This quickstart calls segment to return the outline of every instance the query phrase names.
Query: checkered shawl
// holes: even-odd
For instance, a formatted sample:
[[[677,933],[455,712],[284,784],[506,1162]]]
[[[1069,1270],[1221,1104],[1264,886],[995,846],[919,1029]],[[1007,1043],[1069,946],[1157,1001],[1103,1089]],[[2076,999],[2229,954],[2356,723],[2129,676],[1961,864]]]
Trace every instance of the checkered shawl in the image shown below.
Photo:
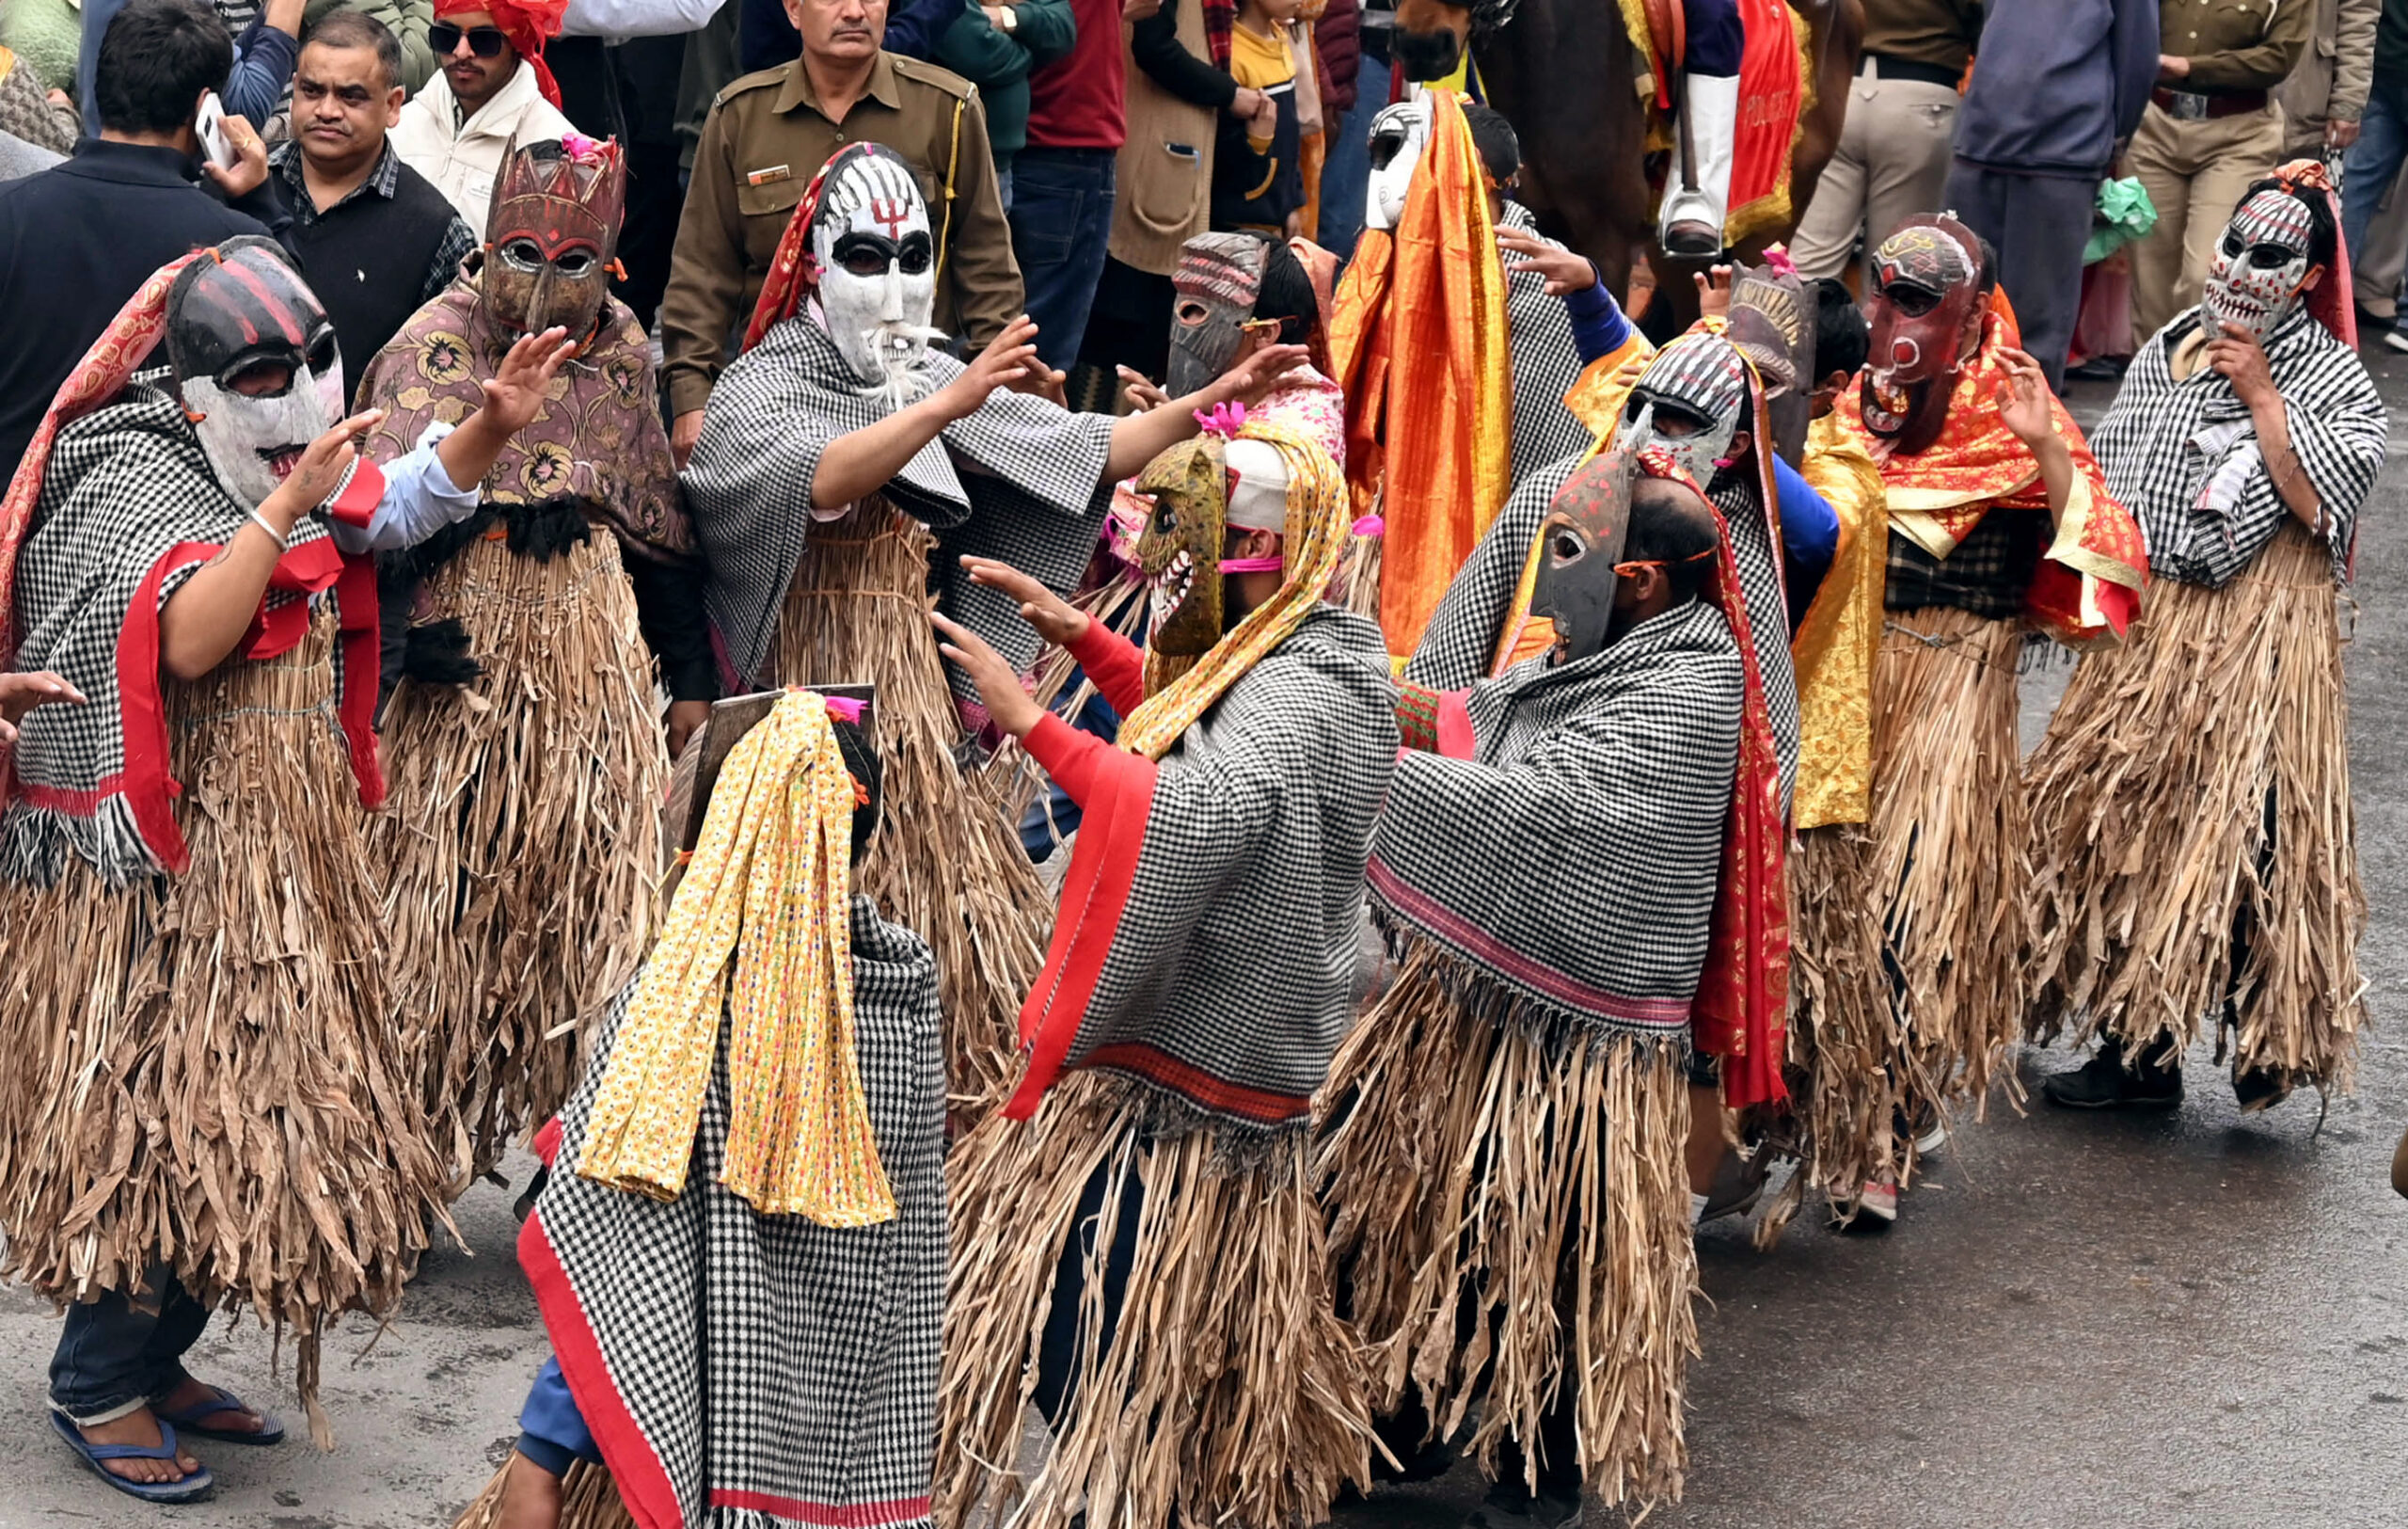
[[[1507,272],[1505,307],[1513,384],[1511,469],[1516,484],[1529,474],[1569,454],[1585,451],[1592,442],[1591,431],[1564,406],[1564,398],[1581,374],[1582,366],[1564,300],[1545,295],[1545,279],[1535,274]],[[1527,208],[1508,199],[1497,225],[1537,233],[1536,220]]]
[[[1066,972],[1053,992],[1033,994],[1022,1026],[1038,1055],[1014,1110],[1065,1069],[1097,1067],[1145,1084],[1163,1101],[1165,1131],[1212,1122],[1242,1141],[1301,1127],[1352,1015],[1367,852],[1400,743],[1383,634],[1371,621],[1324,605],[1314,608],[1286,641],[1254,664],[1154,765],[1150,803],[1135,836],[1133,878],[1116,923],[1104,929],[1066,902],[1047,973]],[[1082,939],[1102,947],[1101,964],[1065,1050],[1046,1041],[1077,981]],[[1088,834],[1125,832],[1125,825],[1090,806],[1080,835],[1082,854],[1128,853],[1121,842],[1087,843]]]
[[[806,314],[780,322],[727,367],[711,394],[702,435],[682,479],[708,569],[705,607],[726,659],[738,678],[757,679],[766,661],[787,587],[804,549],[819,455],[835,438],[879,422],[891,411],[883,397],[863,391],[825,330]],[[975,413],[945,428],[892,480],[884,493],[938,535],[932,569],[939,608],[987,640],[1021,673],[1032,667],[1043,646],[1009,597],[969,581],[958,560],[968,553],[1007,562],[1066,596],[1075,591],[1101,534],[1111,486],[1103,481],[1113,421],[1109,416],[1069,413],[1046,400],[1000,389]],[[930,390],[946,386],[964,367],[948,356],[932,352],[926,362]],[[975,690],[958,672],[950,676],[957,697],[975,701]]]
[[[220,484],[169,386],[165,367],[136,374],[115,399],[60,429],[50,448],[31,524],[15,564],[16,669],[55,671],[87,697],[87,705],[41,707],[27,715],[8,761],[8,805],[0,823],[0,876],[43,885],[55,882],[71,852],[114,886],[186,866],[186,846],[172,816],[166,717],[159,677],[159,612],[187,578],[221,551],[248,519]],[[383,791],[364,705],[373,700],[375,609],[372,572],[365,560],[341,559],[322,517],[297,523],[260,613],[236,653],[261,660],[289,649],[307,630],[309,597],[341,589],[348,597],[336,707],[365,800],[372,806]]]
[[[1643,622],[1601,653],[1560,668],[1534,658],[1475,686],[1465,702],[1476,744],[1471,759],[1411,751],[1397,765],[1367,875],[1375,910],[1389,928],[1429,940],[1450,956],[1479,1011],[1550,1041],[1610,1031],[1686,1041],[1716,902],[1739,745],[1746,677],[1736,643],[1720,612],[1701,598]]]
[[[2169,362],[2174,349],[2198,331],[2199,310],[2181,314],[2141,349],[2091,443],[2114,496],[2132,510],[2146,534],[2151,573],[2219,588],[2250,565],[2290,516],[2265,465],[2248,410],[2227,379],[2202,362],[2184,382],[2175,381]],[[2265,348],[2293,448],[2322,508],[2337,581],[2346,581],[2357,518],[2386,455],[2387,410],[2357,355],[2298,305],[2269,338]]]
[[[857,893],[850,908],[857,1051],[880,1159],[900,1208],[897,1218],[866,1228],[826,1228],[800,1217],[763,1216],[720,1184],[729,1116],[725,1028],[698,1125],[695,1165],[679,1198],[664,1203],[556,1171],[519,1236],[519,1252],[570,1388],[629,1509],[643,1529],[764,1529],[770,1524],[918,1525],[928,1521],[947,1243],[943,1161],[943,1082],[934,958],[915,933],[879,919],[871,900]],[[604,1017],[585,1079],[538,1147],[553,1162],[575,1161],[632,986]]]

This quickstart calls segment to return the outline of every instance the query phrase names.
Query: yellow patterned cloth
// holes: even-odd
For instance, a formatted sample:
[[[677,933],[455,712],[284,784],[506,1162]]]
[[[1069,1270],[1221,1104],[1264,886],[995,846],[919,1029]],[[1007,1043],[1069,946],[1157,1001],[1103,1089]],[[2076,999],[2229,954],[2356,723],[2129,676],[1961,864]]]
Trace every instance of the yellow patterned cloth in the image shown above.
[[[619,1031],[593,1107],[578,1173],[610,1187],[666,1202],[682,1193],[724,1011],[733,1026],[728,1041],[729,1129],[721,1183],[764,1214],[800,1215],[827,1227],[859,1227],[892,1219],[897,1211],[872,1130],[855,1047],[850,928],[850,835],[856,795],[821,696],[794,690],[733,747],[713,789],[702,836]]]
[[[1871,680],[1880,640],[1888,526],[1885,490],[1878,468],[1857,441],[1827,416],[1813,422],[1800,475],[1832,509],[1839,522],[1839,539],[1832,565],[1791,643],[1798,699],[1800,741],[1794,803],[1795,824],[1800,829],[1869,820],[1872,763]]]
[[[1236,438],[1268,442],[1279,451],[1290,474],[1282,550],[1286,579],[1273,597],[1250,613],[1180,677],[1155,689],[1157,667],[1149,655],[1149,696],[1121,724],[1118,747],[1158,760],[1221,694],[1295,630],[1332,581],[1346,546],[1351,521],[1348,486],[1329,454],[1313,433],[1284,421],[1259,416],[1248,419]]]

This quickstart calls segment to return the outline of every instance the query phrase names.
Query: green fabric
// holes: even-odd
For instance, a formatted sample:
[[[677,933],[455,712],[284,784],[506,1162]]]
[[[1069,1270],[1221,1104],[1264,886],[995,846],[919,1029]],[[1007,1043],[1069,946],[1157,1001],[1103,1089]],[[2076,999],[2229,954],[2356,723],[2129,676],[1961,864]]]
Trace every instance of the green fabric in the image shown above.
[[[81,14],[65,0],[6,0],[0,7],[0,41],[30,68],[45,88],[57,88],[74,94],[81,40]]]
[[[2110,179],[2101,182],[2096,200],[2093,223],[2082,258],[2085,266],[2104,259],[2127,244],[2147,235],[2156,225],[2159,216],[2141,181],[2136,178]]]
[[[936,61],[975,86],[985,105],[991,151],[998,166],[1006,165],[1025,144],[1030,104],[1029,72],[1068,54],[1075,40],[1075,24],[1069,0],[1022,0],[1015,7],[1016,27],[1008,36],[992,26],[977,0],[964,0],[964,10],[938,39]]]
[[[360,10],[391,29],[401,42],[404,61],[402,85],[414,96],[435,73],[438,65],[426,34],[434,20],[433,0],[308,0],[304,12],[302,40],[306,45],[311,29],[326,15],[342,8]],[[24,0],[8,0],[12,8]]]

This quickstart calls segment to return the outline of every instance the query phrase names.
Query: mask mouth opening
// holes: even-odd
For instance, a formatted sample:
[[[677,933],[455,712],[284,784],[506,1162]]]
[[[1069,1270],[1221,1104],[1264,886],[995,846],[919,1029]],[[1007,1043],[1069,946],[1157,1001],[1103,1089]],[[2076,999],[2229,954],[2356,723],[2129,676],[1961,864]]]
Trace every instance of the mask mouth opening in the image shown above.
[[[257,454],[272,471],[279,484],[286,481],[296,468],[306,447],[299,445],[283,445],[275,447],[259,449]]]
[[[1160,572],[1149,577],[1150,614],[1154,628],[1160,629],[1182,610],[1193,591],[1196,566],[1194,557],[1182,548]]]
[[[1868,373],[1861,400],[1861,414],[1868,429],[1878,436],[1893,436],[1903,429],[1914,406],[1915,392],[1911,387],[1899,385],[1891,374]]]

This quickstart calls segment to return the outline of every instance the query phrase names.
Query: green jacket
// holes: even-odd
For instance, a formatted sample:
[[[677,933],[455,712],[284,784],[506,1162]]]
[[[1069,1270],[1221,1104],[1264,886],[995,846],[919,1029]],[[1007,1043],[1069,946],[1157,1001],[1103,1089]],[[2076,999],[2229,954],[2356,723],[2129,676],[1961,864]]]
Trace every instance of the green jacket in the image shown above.
[[[1069,0],[1022,0],[1014,7],[1015,31],[1006,34],[990,24],[978,0],[964,0],[963,11],[939,39],[936,61],[975,85],[985,107],[990,148],[998,167],[1006,167],[1025,144],[1030,101],[1028,77],[1032,70],[1069,55],[1075,40],[1075,24]]]
[[[358,9],[391,29],[401,43],[404,64],[401,84],[414,96],[439,67],[427,37],[433,19],[433,0],[307,0],[301,39],[305,45],[315,24],[337,8]]]

